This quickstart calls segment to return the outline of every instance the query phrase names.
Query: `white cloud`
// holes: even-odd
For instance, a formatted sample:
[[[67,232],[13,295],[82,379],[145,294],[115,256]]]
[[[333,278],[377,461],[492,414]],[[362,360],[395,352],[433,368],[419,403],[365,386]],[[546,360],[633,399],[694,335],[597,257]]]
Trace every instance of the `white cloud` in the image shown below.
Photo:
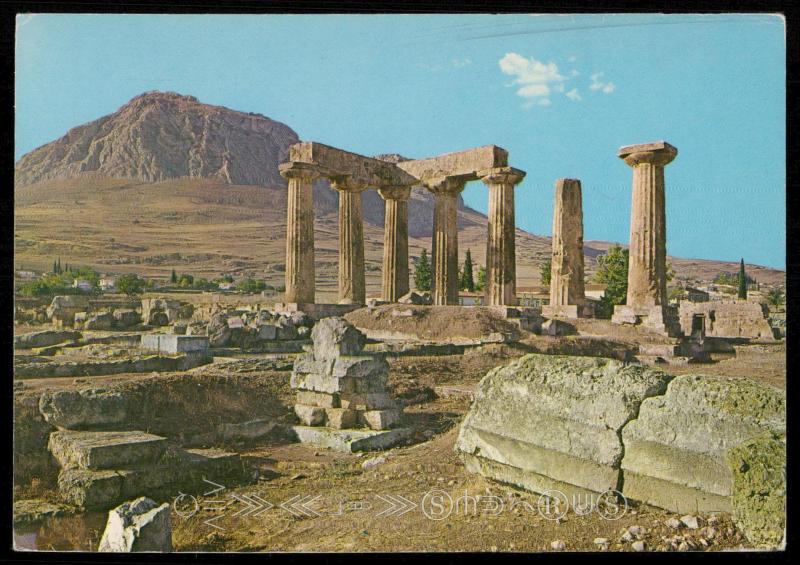
[[[615,89],[615,85],[611,82],[604,82],[599,79],[604,73],[596,73],[591,75],[592,82],[589,88],[593,91],[600,91],[606,94],[612,93]]]
[[[457,68],[462,68],[467,66],[471,64],[473,62],[468,58],[464,58],[460,59],[453,59],[452,62],[453,66]]]
[[[575,62],[577,60],[577,56],[573,55],[568,58],[569,63],[570,62]]]
[[[579,93],[577,88],[573,88],[572,90],[568,91],[565,95],[570,99],[574,101],[578,101],[582,100],[582,98]]]
[[[563,82],[567,78],[560,74],[556,64],[552,62],[545,64],[533,58],[527,58],[512,51],[499,60],[500,69],[505,74],[515,77],[512,83],[520,86],[516,93],[527,101],[524,107],[528,108],[534,105],[547,106],[551,104],[549,97],[551,90],[551,83],[556,91],[563,92],[564,88]]]

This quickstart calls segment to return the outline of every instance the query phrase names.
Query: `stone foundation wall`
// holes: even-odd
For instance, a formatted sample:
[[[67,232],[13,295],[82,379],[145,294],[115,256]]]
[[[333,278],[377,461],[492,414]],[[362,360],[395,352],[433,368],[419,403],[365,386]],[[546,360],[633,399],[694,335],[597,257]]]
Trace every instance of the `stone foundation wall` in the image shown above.
[[[698,303],[682,301],[679,306],[679,316],[681,328],[686,336],[692,334],[692,323],[694,315],[703,315],[705,319],[705,335],[710,337],[764,339],[769,340],[773,339],[773,332],[760,304],[753,302],[741,300],[717,301]]]

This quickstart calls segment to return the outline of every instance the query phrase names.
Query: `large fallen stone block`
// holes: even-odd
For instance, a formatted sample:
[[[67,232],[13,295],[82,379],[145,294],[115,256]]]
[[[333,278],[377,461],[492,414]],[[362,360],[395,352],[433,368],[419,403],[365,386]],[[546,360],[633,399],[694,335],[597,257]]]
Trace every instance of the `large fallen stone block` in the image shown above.
[[[17,349],[28,349],[51,346],[68,342],[73,342],[82,338],[81,332],[69,330],[44,330],[46,331],[35,332],[14,336],[14,347]]]
[[[66,468],[99,469],[123,468],[129,465],[156,461],[163,455],[166,445],[166,438],[139,431],[105,432],[95,431],[58,431],[51,433],[48,444],[48,448],[62,467]]]
[[[140,497],[135,500],[126,502],[109,512],[107,523],[100,542],[98,552],[145,552],[152,551],[167,552],[172,551],[172,534],[170,516],[170,505],[166,503],[159,505],[154,501],[145,497]]]
[[[747,379],[686,375],[674,378],[663,396],[648,399],[642,403],[638,417],[622,430],[622,439],[625,445],[623,495],[680,513],[720,511],[738,513],[748,522],[758,499],[768,506],[780,506],[785,488],[785,448],[781,438],[785,432],[785,395],[780,391]],[[769,521],[785,519],[783,512],[777,512]],[[754,490],[753,482],[762,483]]]
[[[118,309],[114,311],[113,315],[115,322],[115,327],[118,329],[122,329],[137,325],[143,321],[140,314],[134,310],[128,309]]]
[[[292,429],[298,440],[302,443],[344,452],[353,452],[388,449],[404,441],[413,434],[413,430],[409,428],[397,428],[377,431],[369,430],[340,430],[323,427],[293,426]]]
[[[118,424],[124,421],[127,416],[127,406],[124,396],[118,392],[102,389],[84,389],[80,390],[67,390],[45,391],[39,399],[39,411],[47,422],[61,429],[84,429],[103,425]]]
[[[536,492],[557,488],[566,493],[603,492],[619,488],[620,466],[624,451],[619,435],[624,425],[637,415],[642,399],[663,393],[671,376],[659,370],[598,358],[530,354],[506,366],[491,370],[480,382],[472,406],[461,427],[455,449],[463,455],[469,470],[482,472],[491,478],[506,481]]]

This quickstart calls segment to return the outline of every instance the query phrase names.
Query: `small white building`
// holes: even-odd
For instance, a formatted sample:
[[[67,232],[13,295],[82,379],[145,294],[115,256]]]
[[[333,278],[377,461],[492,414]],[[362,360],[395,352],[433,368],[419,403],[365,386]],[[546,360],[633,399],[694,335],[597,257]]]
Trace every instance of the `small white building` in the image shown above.
[[[88,292],[92,290],[93,286],[90,282],[82,279],[74,279],[73,283],[73,287],[83,291]]]
[[[235,290],[236,286],[236,284],[232,282],[222,282],[218,284],[218,286],[219,290],[226,291]]]
[[[20,279],[25,280],[33,280],[37,279],[37,275],[35,272],[27,270],[20,270],[16,272],[16,276]]]
[[[114,277],[104,277],[99,280],[99,286],[102,291],[110,292],[115,290],[116,278]]]

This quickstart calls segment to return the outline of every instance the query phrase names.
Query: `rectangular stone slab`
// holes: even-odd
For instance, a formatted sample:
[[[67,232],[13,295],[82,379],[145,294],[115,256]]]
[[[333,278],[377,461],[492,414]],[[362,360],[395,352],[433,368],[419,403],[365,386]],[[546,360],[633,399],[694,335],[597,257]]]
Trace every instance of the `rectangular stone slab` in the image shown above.
[[[417,179],[394,164],[353,153],[315,142],[300,142],[289,147],[289,161],[318,164],[325,176],[334,175],[348,176],[350,181],[356,184],[376,187],[418,184]]]
[[[293,430],[298,440],[302,443],[344,452],[354,452],[387,449],[401,442],[411,435],[412,430],[408,428],[396,428],[391,430],[379,431],[353,430],[334,430],[329,428],[300,426],[293,426]]]
[[[462,151],[454,152],[423,159],[404,161],[397,164],[398,167],[420,180],[448,176],[462,177],[468,180],[477,180],[477,172],[486,169],[508,166],[508,152],[494,144]]]
[[[553,480],[576,487],[580,490],[600,493],[617,488],[620,474],[618,468],[598,464],[588,459],[578,458],[562,452],[545,448],[484,430],[479,430],[463,427],[457,441],[457,449],[471,455],[480,454],[483,459],[490,460],[519,469],[519,473],[546,476]],[[541,483],[541,479],[536,480]]]
[[[623,471],[624,482],[622,492],[626,498],[642,502],[679,513],[733,512],[731,497],[723,496],[684,486],[677,483],[639,474],[631,471]]]
[[[467,472],[480,474],[496,481],[517,486],[535,493],[544,493],[555,490],[565,494],[571,501],[575,496],[585,500],[588,497],[592,497],[596,500],[598,496],[596,492],[578,487],[572,484],[557,480],[541,474],[470,454],[462,453]]]
[[[109,432],[69,431],[57,431],[50,434],[48,448],[63,468],[99,469],[122,468],[129,465],[155,461],[165,452],[166,438],[139,431]]]
[[[626,472],[630,471],[668,481],[672,483],[722,496],[730,496],[732,492],[732,477],[722,454],[716,456],[673,447],[659,443],[628,438],[625,442],[625,456],[622,462],[622,467]]]

